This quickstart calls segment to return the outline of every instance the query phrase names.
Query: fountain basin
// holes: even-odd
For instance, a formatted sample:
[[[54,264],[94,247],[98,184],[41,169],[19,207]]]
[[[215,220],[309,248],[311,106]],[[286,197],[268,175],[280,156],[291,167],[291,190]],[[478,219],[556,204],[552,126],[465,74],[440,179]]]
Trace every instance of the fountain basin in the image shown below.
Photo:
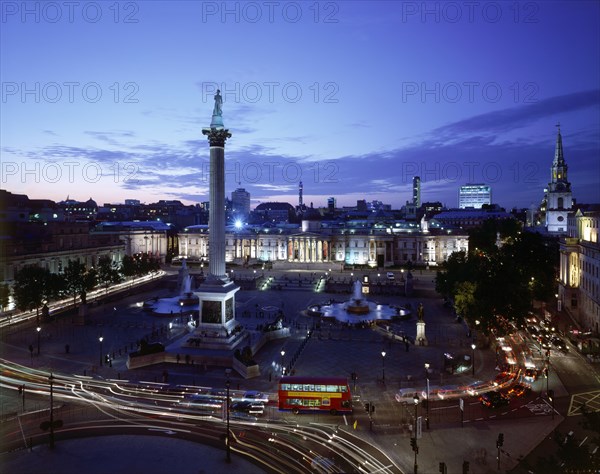
[[[333,303],[322,305],[312,305],[308,307],[307,312],[309,315],[326,319],[334,319],[341,322],[350,324],[382,320],[381,321],[396,319],[409,319],[411,316],[411,311],[401,306],[383,304],[362,300],[359,307],[350,302],[337,303]],[[349,306],[353,309],[360,308],[358,312],[349,311]]]

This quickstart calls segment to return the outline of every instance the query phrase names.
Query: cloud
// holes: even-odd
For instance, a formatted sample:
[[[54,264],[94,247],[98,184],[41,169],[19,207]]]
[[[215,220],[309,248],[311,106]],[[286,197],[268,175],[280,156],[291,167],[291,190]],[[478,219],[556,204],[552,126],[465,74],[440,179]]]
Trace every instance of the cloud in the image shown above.
[[[600,105],[600,89],[585,91],[557,96],[542,100],[532,104],[500,110],[478,115],[437,128],[431,133],[446,137],[458,134],[473,133],[504,133],[527,126],[540,119],[559,116],[571,112]]]

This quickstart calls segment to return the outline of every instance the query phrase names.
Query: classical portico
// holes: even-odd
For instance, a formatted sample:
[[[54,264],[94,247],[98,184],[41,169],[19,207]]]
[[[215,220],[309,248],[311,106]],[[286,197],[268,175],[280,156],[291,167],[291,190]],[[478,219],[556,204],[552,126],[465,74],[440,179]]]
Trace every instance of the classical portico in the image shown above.
[[[289,236],[287,240],[287,258],[288,262],[302,262],[311,263],[328,262],[332,261],[330,249],[331,247],[330,241],[317,234],[303,233]]]

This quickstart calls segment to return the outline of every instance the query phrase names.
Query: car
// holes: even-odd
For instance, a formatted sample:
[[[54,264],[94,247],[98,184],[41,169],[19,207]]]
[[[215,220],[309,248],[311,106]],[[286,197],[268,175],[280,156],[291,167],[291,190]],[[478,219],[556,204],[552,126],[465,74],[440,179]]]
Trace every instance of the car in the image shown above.
[[[476,396],[483,392],[490,391],[490,382],[476,381],[466,386],[464,391],[471,396]]]
[[[509,382],[513,380],[514,376],[514,374],[510,372],[502,372],[495,376],[494,385],[500,386],[504,386],[508,384]]]
[[[264,411],[264,405],[261,403],[257,403],[249,401],[239,401],[230,404],[230,412],[238,412],[251,414],[255,415],[258,414],[262,414]]]
[[[402,388],[404,389],[399,389],[395,396],[396,401],[401,403],[404,402],[409,402],[413,403],[413,398],[414,400],[415,395],[419,396],[419,392],[420,391],[415,388]]]
[[[395,280],[395,276],[393,272],[387,272],[387,279],[390,280]]]
[[[533,382],[536,380],[537,376],[537,370],[535,369],[530,368],[526,369],[523,375],[523,377],[526,381]]]
[[[446,399],[456,398],[464,395],[464,389],[463,389],[456,385],[450,385],[448,386],[444,386],[438,389],[437,394],[438,398],[443,400]]]
[[[553,336],[551,340],[551,344],[556,348],[562,351],[563,352],[567,352],[568,350],[565,342],[560,337],[556,336]]]
[[[531,388],[527,385],[521,383],[517,383],[509,388],[506,392],[506,396],[510,398],[517,398],[527,396],[531,392]]]
[[[267,395],[261,392],[253,390],[249,390],[251,391],[247,391],[243,394],[242,401],[251,401],[264,403],[268,403],[269,400]]]
[[[491,408],[496,408],[507,405],[511,402],[506,396],[499,392],[495,392],[487,392],[483,394],[479,397],[480,402],[485,406]]]

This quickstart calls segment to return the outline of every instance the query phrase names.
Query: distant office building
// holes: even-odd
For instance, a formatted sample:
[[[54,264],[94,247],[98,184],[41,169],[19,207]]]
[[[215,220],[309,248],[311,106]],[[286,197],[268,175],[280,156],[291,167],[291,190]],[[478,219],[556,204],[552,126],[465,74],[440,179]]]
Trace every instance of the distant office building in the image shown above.
[[[467,184],[460,187],[459,192],[459,208],[462,209],[469,208],[480,209],[485,204],[491,204],[491,188],[489,185],[481,184]]]
[[[413,205],[418,209],[421,205],[421,183],[420,178],[419,176],[415,176],[414,178],[413,176]]]
[[[303,204],[303,184],[301,180],[299,183],[299,201],[298,205],[300,209],[302,208]]]
[[[243,188],[239,188],[232,192],[231,198],[232,204],[232,209],[234,216],[238,217],[247,217],[250,212],[250,193]]]
[[[330,197],[327,202],[328,212],[330,213],[334,213],[336,208],[336,198],[334,197]]]
[[[367,212],[368,209],[367,206],[366,200],[357,200],[356,210],[360,212]]]
[[[138,206],[141,204],[140,200],[134,199],[125,199],[125,205],[130,206]]]
[[[260,221],[266,222],[281,223],[289,222],[291,216],[295,215],[294,208],[289,203],[281,202],[268,202],[257,205],[253,212],[254,217]]]

